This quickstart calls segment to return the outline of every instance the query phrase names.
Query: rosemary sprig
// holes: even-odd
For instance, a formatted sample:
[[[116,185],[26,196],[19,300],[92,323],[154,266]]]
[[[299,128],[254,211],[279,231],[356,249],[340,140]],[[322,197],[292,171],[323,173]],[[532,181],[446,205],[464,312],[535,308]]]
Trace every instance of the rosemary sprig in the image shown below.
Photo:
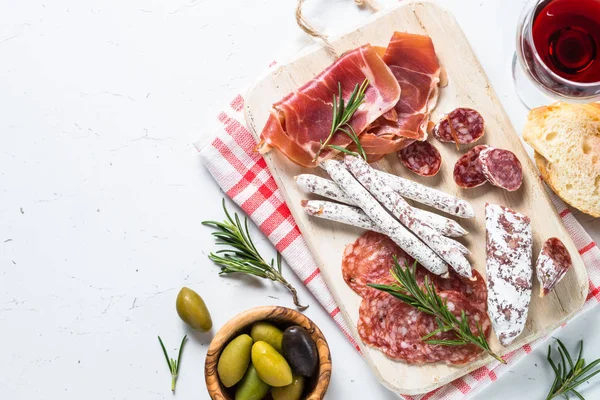
[[[412,268],[408,265],[403,269],[394,256],[394,265],[391,272],[398,284],[392,285],[368,284],[374,288],[386,292],[425,313],[432,315],[435,319],[439,328],[422,338],[427,343],[433,345],[458,346],[469,344],[474,344],[502,363],[507,363],[491,350],[484,333],[479,325],[477,334],[471,331],[468,318],[463,311],[459,320],[448,308],[446,301],[438,295],[433,284],[425,276],[424,288],[420,287],[416,280],[415,274],[416,268],[416,261]],[[456,340],[436,340],[431,338],[442,332],[452,332],[456,336]]]
[[[557,338],[558,350],[561,360],[557,366],[552,359],[552,352],[551,345],[548,346],[547,360],[555,373],[555,378],[552,386],[545,400],[549,400],[559,396],[564,396],[567,400],[569,394],[573,394],[581,400],[586,400],[575,388],[599,373],[600,370],[592,371],[600,362],[600,358],[586,366],[585,361],[582,357],[583,347],[583,341],[580,341],[580,346],[577,360],[573,363],[573,359],[562,342]]]
[[[227,218],[222,222],[212,221],[203,221],[202,224],[217,229],[212,234],[216,239],[216,244],[220,245],[229,246],[229,248],[219,250],[215,253],[210,253],[209,258],[221,267],[220,275],[235,273],[243,273],[274,281],[280,283],[290,291],[293,297],[293,302],[298,309],[303,310],[309,307],[300,305],[296,289],[282,276],[282,258],[278,252],[277,257],[276,266],[273,258],[269,264],[263,258],[258,251],[250,235],[248,227],[248,220],[245,216],[243,225],[237,213],[232,217],[228,211],[223,200],[223,209]]]
[[[169,358],[168,354],[162,339],[158,335],[158,339],[169,368],[172,377],[171,382],[171,389],[173,393],[175,391],[176,383],[178,375],[181,358],[184,345],[187,339],[187,335],[185,335],[181,342],[179,350],[177,359]]]
[[[313,160],[314,163],[321,153],[327,148],[334,149],[344,153],[363,157],[366,161],[366,154],[360,142],[358,135],[349,123],[348,123],[356,111],[364,101],[365,97],[365,93],[369,83],[368,79],[365,79],[360,86],[357,84],[346,103],[342,96],[342,90],[341,83],[338,82],[338,95],[333,94],[333,112],[332,125],[328,136],[325,141],[320,140],[320,147]],[[338,130],[344,133],[356,144],[358,154],[340,146],[328,144]]]

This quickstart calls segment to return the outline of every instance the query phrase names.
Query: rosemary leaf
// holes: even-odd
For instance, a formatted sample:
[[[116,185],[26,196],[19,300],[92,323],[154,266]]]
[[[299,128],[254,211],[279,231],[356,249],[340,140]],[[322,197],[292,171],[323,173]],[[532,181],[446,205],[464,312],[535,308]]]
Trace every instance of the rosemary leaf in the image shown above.
[[[177,359],[169,358],[166,348],[160,336],[157,336],[164,355],[169,369],[171,374],[171,389],[173,393],[175,391],[176,383],[179,371],[180,361],[182,357],[182,353],[184,345],[187,339],[187,335],[185,335],[182,340],[179,350]]]
[[[268,262],[261,256],[250,235],[248,220],[245,216],[243,223],[237,213],[231,215],[225,205],[225,201],[223,198],[223,209],[227,218],[222,222],[210,221],[203,221],[202,224],[216,229],[212,234],[216,239],[215,244],[228,247],[209,254],[209,259],[221,267],[220,276],[232,273],[242,273],[277,282],[285,286],[292,295],[294,304],[298,309],[303,310],[309,306],[300,305],[296,289],[282,276],[282,261],[281,254],[277,253],[277,258]],[[342,103],[340,109],[344,108]]]
[[[555,378],[546,398],[548,400],[561,396],[568,398],[570,393],[582,400],[586,400],[575,388],[600,373],[600,369],[593,371],[600,363],[600,358],[586,366],[585,361],[582,357],[583,347],[583,341],[580,341],[580,346],[576,363],[574,362],[565,345],[558,339],[556,339],[558,345],[557,349],[561,360],[557,365],[552,358],[552,348],[549,344],[547,355],[547,360],[555,374]]]
[[[356,85],[346,103],[342,96],[342,90],[341,83],[338,82],[338,95],[333,94],[332,109],[332,125],[328,136],[324,141],[320,140],[320,146],[313,159],[314,163],[323,151],[328,148],[363,157],[366,161],[366,154],[355,131],[349,123],[349,121],[364,101],[366,91],[369,85],[368,79],[365,79],[360,85]],[[342,151],[340,146],[329,144],[333,137],[338,131],[342,132],[348,136],[357,147],[357,152]]]
[[[411,268],[408,264],[403,269],[394,256],[394,263],[391,273],[398,283],[394,285],[369,284],[369,286],[388,293],[407,304],[412,306],[423,312],[435,317],[440,331],[452,332],[456,335],[456,340],[439,340],[431,339],[433,333],[422,338],[426,343],[434,345],[456,346],[468,344],[473,344],[477,346],[500,362],[505,363],[503,359],[491,350],[484,333],[478,324],[478,333],[472,332],[466,315],[463,311],[459,320],[448,308],[445,300],[438,295],[433,284],[425,277],[423,289],[417,282],[415,275],[416,261]]]

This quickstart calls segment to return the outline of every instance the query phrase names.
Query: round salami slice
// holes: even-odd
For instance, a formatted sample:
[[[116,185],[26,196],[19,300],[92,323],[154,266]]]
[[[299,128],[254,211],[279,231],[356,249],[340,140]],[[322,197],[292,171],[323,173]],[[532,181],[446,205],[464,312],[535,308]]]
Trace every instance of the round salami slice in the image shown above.
[[[480,161],[479,156],[480,152],[489,147],[485,145],[479,145],[474,147],[458,159],[454,167],[453,176],[455,183],[462,188],[474,188],[482,185],[487,182],[486,176],[483,174],[481,161]]]
[[[485,312],[487,309],[487,287],[484,279],[478,271],[473,270],[473,280],[462,277],[452,271],[448,279],[444,279],[438,276],[431,275],[428,279],[432,279],[435,287],[438,292],[452,291],[462,294],[469,302],[473,306]]]
[[[484,119],[478,111],[468,108],[457,108],[442,118],[440,122],[433,128],[433,136],[441,142],[447,142],[459,144],[466,144],[473,143],[480,139],[484,134]]]
[[[348,245],[345,250],[342,261],[342,274],[345,281],[355,292],[364,297],[376,290],[365,286],[369,283],[391,283],[390,271],[393,265],[393,256],[395,256],[400,264],[403,265],[407,262],[411,265],[415,261],[388,237],[382,234],[369,231],[360,236],[354,243]]]
[[[386,293],[379,291],[372,296],[363,299],[359,311],[359,318],[357,326],[358,333],[365,344],[378,348],[391,359],[404,361],[410,364],[419,364],[432,362],[426,351],[427,345],[422,341],[417,328],[416,322],[422,312]]]
[[[509,191],[514,191],[520,188],[523,178],[522,166],[515,154],[508,150],[489,147],[479,152],[479,157],[482,167],[482,172],[491,184],[505,189]]]
[[[470,328],[473,333],[477,333],[481,327],[481,329],[487,337],[490,333],[491,323],[485,311],[473,306],[469,301],[462,293],[451,291],[440,292],[440,297],[445,300],[448,308],[454,315],[460,319],[463,310],[468,319]],[[475,345],[452,346],[434,345],[428,345],[424,348],[428,356],[434,362],[445,362],[451,364],[463,364],[478,358],[483,351]],[[416,321],[418,333],[422,339],[439,328],[434,317],[428,314],[422,313]],[[444,333],[439,333],[429,339],[433,340],[456,340],[457,338],[453,332],[446,332]]]
[[[433,145],[426,141],[415,141],[415,142],[399,151],[398,156],[403,165],[413,172],[421,176],[435,176],[439,171],[441,166],[442,160],[441,154],[439,152]]]

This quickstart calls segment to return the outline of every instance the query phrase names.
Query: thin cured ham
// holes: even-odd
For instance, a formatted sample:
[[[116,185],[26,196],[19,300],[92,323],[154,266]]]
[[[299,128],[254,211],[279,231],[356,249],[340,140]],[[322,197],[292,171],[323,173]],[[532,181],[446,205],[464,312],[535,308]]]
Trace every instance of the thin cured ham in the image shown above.
[[[366,91],[364,102],[354,114],[349,123],[356,133],[360,133],[382,115],[393,109],[400,97],[400,87],[397,80],[374,48],[369,45],[365,45],[347,53],[329,67],[306,84],[273,105],[270,116],[262,132],[258,149],[262,154],[274,147],[296,164],[306,167],[315,167],[324,159],[332,157],[336,152],[328,149],[322,152],[316,161],[315,157],[321,145],[321,141],[325,141],[329,135],[332,123],[333,96],[338,94],[338,82],[342,88],[342,97],[347,100],[355,86],[368,79],[370,83]],[[351,139],[342,132],[337,132],[329,144],[345,147],[351,143]]]
[[[426,139],[430,112],[435,106],[438,99],[441,69],[431,38],[427,36],[397,32],[393,36],[382,59],[390,68],[400,85],[402,94],[393,111],[384,114],[373,123],[361,137],[361,142],[371,161],[410,145],[415,140],[421,141]]]

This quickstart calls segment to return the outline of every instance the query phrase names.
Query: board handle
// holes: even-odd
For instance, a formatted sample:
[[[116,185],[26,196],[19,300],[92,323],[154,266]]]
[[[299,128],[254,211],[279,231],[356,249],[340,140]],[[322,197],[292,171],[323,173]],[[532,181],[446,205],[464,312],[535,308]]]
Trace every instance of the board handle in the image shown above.
[[[298,0],[296,11],[296,20],[297,24],[304,32],[313,37],[321,40],[330,53],[335,59],[339,58],[341,54],[339,54],[332,45],[327,35],[318,31],[309,24],[302,13],[302,8],[305,0]],[[378,12],[380,9],[375,0],[355,0],[355,4],[360,7],[367,7],[374,13]]]

